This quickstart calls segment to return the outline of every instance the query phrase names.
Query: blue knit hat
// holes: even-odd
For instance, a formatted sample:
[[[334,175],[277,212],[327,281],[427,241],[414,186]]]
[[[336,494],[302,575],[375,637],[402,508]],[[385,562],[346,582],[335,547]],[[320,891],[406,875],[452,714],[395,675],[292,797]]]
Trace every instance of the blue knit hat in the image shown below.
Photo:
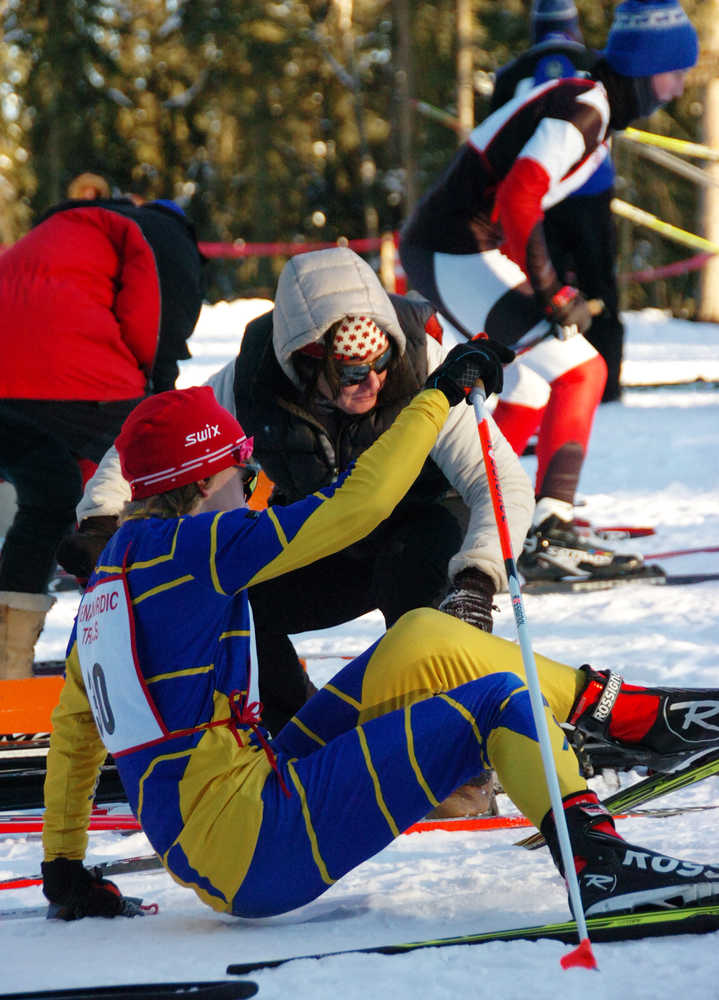
[[[579,24],[577,10],[573,0],[533,0],[530,21],[530,35],[533,46],[543,41],[550,35],[558,35],[582,43],[582,36]]]
[[[151,205],[160,206],[171,210],[184,218],[186,214],[180,205],[173,200],[160,198],[146,204]]]
[[[696,63],[698,56],[698,42],[697,33],[680,4],[675,0],[626,0],[617,7],[604,53],[608,63],[619,74],[631,77],[641,77],[690,68]]]

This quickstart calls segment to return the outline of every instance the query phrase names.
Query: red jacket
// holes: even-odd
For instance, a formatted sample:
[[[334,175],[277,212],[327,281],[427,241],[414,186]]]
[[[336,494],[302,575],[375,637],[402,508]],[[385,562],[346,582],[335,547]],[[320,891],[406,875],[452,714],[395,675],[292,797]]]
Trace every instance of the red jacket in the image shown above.
[[[138,223],[116,212],[95,206],[72,208],[50,215],[0,257],[0,398],[111,401],[144,396],[157,348],[161,308],[160,291],[155,256]]]

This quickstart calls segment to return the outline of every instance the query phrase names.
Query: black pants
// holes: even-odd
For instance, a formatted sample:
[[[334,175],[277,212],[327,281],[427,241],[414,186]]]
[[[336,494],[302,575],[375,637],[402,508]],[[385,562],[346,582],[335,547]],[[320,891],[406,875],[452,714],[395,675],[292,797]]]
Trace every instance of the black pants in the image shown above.
[[[263,723],[275,734],[306,701],[305,677],[288,634],[331,627],[353,619],[377,608],[383,613],[388,629],[406,611],[419,607],[437,607],[448,589],[447,564],[460,547],[467,518],[467,509],[458,498],[434,503],[405,502],[367,538],[349,548],[301,569],[250,589],[249,596],[254,618],[258,657],[260,698],[263,704]]]
[[[587,299],[602,299],[605,307],[601,315],[595,318],[585,337],[606,361],[608,372],[603,398],[605,402],[620,398],[620,374],[623,352],[624,329],[619,316],[618,292],[615,272],[616,260],[616,230],[610,206],[614,191],[609,190],[596,195],[570,197],[547,211],[544,222],[545,236],[552,261],[562,280],[566,280],[568,271],[575,273],[577,285]]]
[[[0,590],[28,593],[45,593],[55,565],[55,551],[62,537],[72,529],[75,521],[75,508],[82,495],[82,478],[76,459],[85,458],[98,462],[114,441],[125,418],[140,400],[129,400],[107,403],[64,401],[0,400],[0,476],[13,484],[16,490],[18,508],[0,554]]]

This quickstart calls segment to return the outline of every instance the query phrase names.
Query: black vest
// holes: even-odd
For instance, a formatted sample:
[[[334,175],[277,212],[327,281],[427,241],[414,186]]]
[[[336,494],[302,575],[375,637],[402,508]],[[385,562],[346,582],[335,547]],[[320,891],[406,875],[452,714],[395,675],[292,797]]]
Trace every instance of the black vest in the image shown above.
[[[289,504],[329,484],[391,425],[398,414],[423,386],[427,376],[426,334],[424,325],[435,310],[427,303],[391,296],[407,341],[405,354],[390,371],[373,410],[362,415],[335,414],[339,417],[332,431],[318,416],[309,412],[299,391],[283,372],[275,356],[272,343],[272,311],[248,323],[235,365],[234,392],[237,416],[245,432],[254,437],[254,454],[275,486],[272,503]],[[432,460],[428,458],[407,499],[435,500],[449,488],[447,480]]]

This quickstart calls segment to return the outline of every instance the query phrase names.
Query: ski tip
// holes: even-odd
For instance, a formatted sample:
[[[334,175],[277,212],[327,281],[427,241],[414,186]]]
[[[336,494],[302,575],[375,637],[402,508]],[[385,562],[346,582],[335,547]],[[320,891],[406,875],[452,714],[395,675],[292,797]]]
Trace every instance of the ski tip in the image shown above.
[[[560,963],[563,969],[576,968],[584,968],[598,970],[598,967],[589,938],[584,938],[575,949],[561,958]]]

